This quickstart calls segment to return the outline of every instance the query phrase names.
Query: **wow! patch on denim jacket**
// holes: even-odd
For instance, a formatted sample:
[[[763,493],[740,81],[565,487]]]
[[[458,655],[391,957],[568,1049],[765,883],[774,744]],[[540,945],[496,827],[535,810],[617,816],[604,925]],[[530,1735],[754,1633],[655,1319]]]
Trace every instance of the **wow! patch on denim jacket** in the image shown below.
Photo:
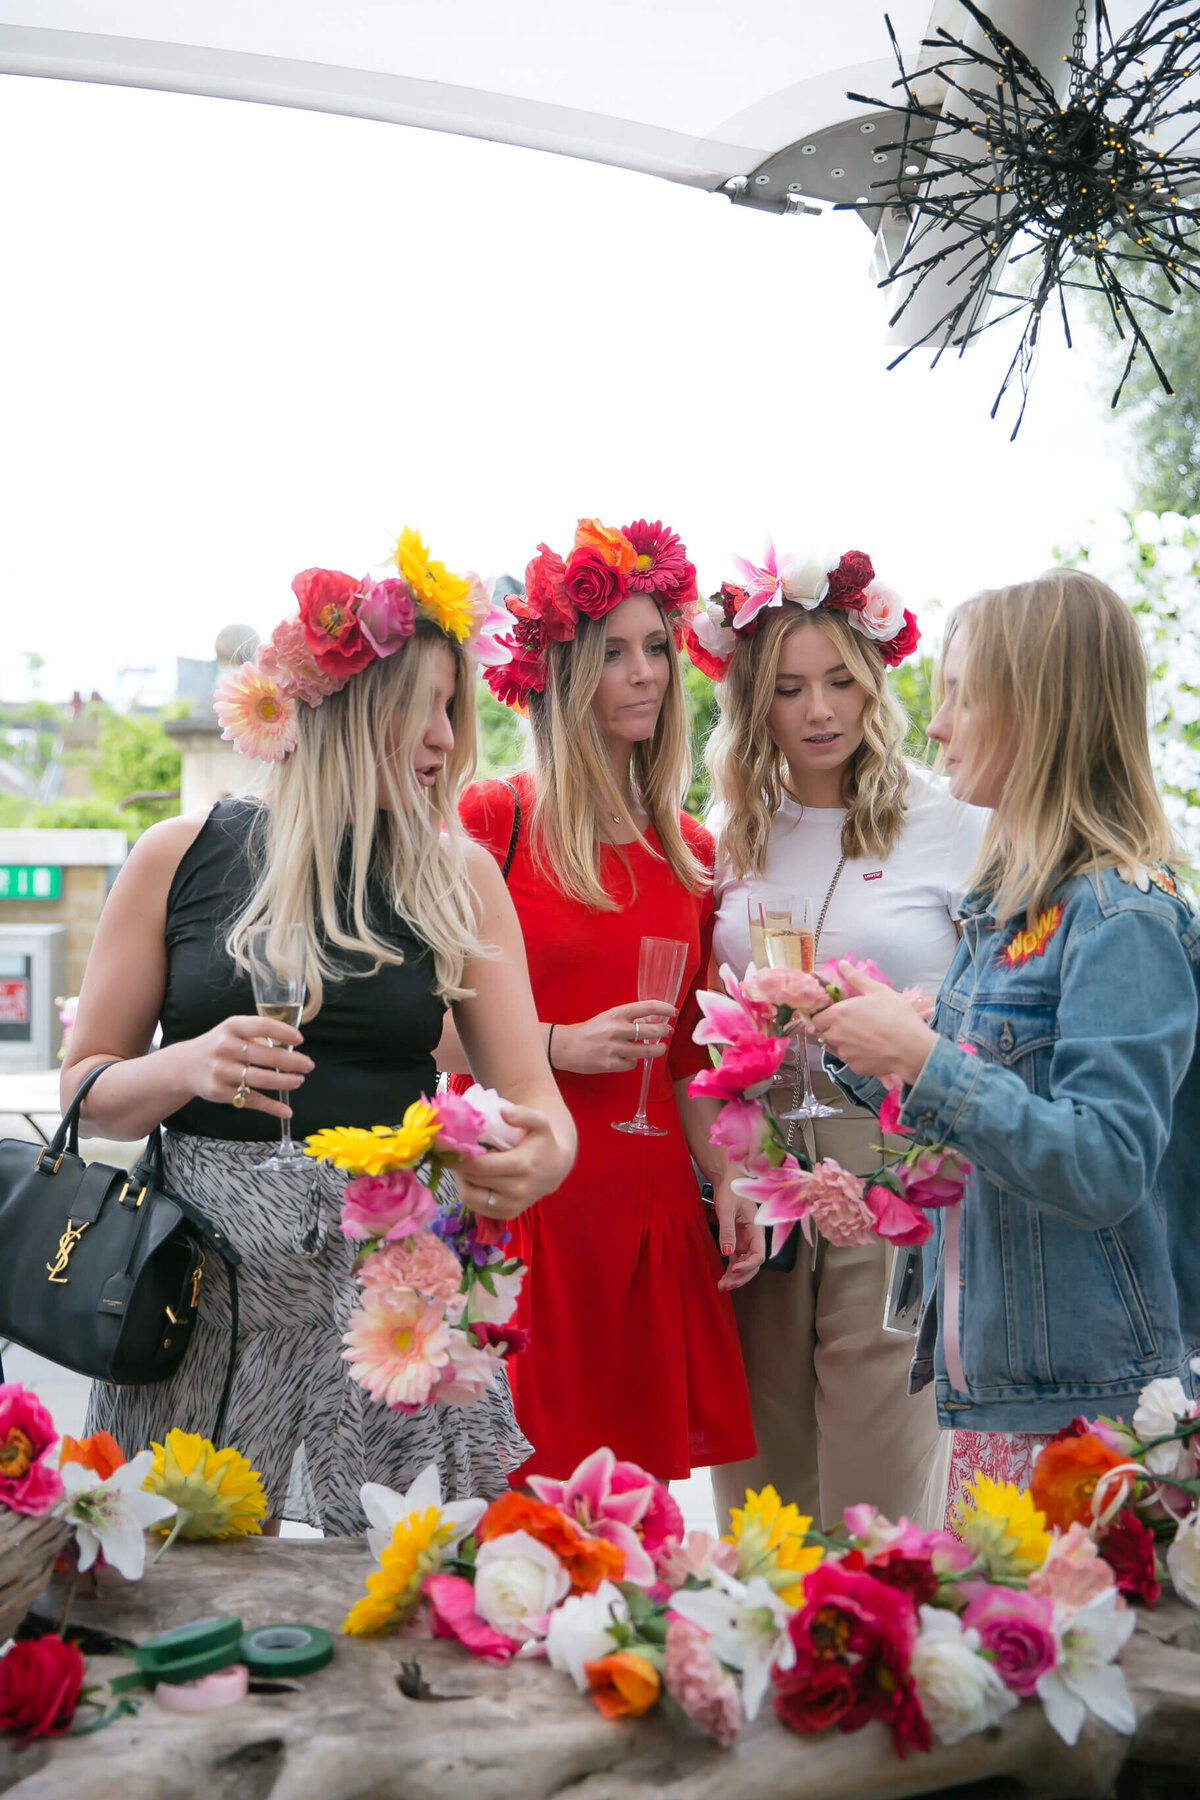
[[[1066,882],[1032,927],[997,929],[983,897],[972,894],[962,908],[963,938],[941,988],[932,1024],[941,1038],[904,1100],[901,1123],[923,1141],[950,1143],[974,1168],[962,1206],[934,1214],[935,1236],[924,1246],[926,1306],[910,1380],[912,1392],[934,1380],[942,1425],[1015,1432],[1054,1431],[1082,1411],[1131,1418],[1140,1388],[1152,1377],[1178,1375],[1190,1389],[1189,1359],[1200,1346],[1200,1059],[1195,1058],[1200,970],[1200,922],[1164,868],[1139,885],[1111,870]]]

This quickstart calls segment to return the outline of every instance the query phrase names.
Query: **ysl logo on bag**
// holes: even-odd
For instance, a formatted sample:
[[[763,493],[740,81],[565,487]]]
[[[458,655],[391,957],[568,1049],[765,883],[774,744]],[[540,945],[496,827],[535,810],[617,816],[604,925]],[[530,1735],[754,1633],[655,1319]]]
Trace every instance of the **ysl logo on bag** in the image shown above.
[[[44,1265],[48,1271],[48,1280],[53,1283],[65,1285],[68,1281],[65,1272],[70,1256],[90,1222],[85,1220],[77,1228],[69,1218],[66,1227],[58,1242],[55,1262]]]

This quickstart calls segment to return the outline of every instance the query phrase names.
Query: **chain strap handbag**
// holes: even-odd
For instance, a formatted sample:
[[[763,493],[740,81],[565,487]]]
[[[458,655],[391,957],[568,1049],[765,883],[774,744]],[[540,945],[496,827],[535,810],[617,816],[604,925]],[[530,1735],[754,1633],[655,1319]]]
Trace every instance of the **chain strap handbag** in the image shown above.
[[[77,1373],[120,1386],[163,1382],[177,1370],[192,1340],[208,1255],[219,1257],[228,1269],[231,1305],[231,1338],[225,1380],[213,1429],[213,1441],[220,1444],[236,1363],[238,1329],[237,1250],[198,1208],[166,1187],[160,1129],[156,1126],[132,1172],[81,1159],[78,1147],[79,1112],[89,1089],[110,1062],[92,1069],[79,1087],[50,1143],[41,1147],[23,1140],[0,1139],[0,1336]]]

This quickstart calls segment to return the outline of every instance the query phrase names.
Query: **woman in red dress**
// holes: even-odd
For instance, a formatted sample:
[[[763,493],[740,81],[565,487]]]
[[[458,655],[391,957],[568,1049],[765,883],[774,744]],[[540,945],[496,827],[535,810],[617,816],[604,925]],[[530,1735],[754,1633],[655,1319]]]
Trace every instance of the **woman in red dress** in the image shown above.
[[[722,1153],[707,1142],[716,1104],[687,1096],[687,1081],[709,1058],[691,1039],[710,954],[712,844],[705,829],[678,809],[687,768],[686,718],[669,617],[695,598],[695,574],[675,533],[641,521],[619,533],[585,519],[566,564],[543,546],[526,572],[526,595],[513,597],[515,661],[484,675],[502,701],[529,707],[531,767],[512,781],[476,782],[459,802],[464,823],[504,867],[524,937],[532,986],[557,1079],[580,1136],[577,1161],[569,1180],[513,1224],[515,1249],[529,1267],[518,1316],[531,1341],[509,1365],[517,1416],[536,1452],[513,1477],[566,1475],[601,1444],[667,1479],[750,1454],[753,1431],[729,1291],[754,1276],[764,1254],[752,1207],[731,1194]],[[643,935],[676,939],[688,945],[679,1008],[668,1044],[641,1044],[635,1022],[669,1010],[637,999],[639,950]],[[642,1138],[611,1129],[634,1114],[645,1057],[652,1058],[647,1115],[666,1135]],[[708,1230],[691,1157],[713,1182],[723,1257]]]

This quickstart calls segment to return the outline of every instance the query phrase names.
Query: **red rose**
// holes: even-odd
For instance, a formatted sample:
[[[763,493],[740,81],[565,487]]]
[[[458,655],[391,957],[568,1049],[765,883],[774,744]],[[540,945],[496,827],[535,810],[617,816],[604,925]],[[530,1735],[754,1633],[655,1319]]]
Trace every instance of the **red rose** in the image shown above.
[[[1161,1592],[1156,1570],[1154,1537],[1150,1528],[1126,1507],[1113,1520],[1099,1546],[1100,1555],[1114,1571],[1118,1592],[1154,1604]]]
[[[855,1671],[839,1658],[828,1658],[783,1670],[776,1668],[773,1673],[775,1711],[783,1723],[800,1734],[812,1734],[838,1723],[846,1717],[858,1700]]]
[[[84,1675],[84,1660],[76,1645],[65,1643],[53,1632],[38,1639],[16,1643],[0,1661],[0,1731],[18,1732],[28,1736],[56,1736],[65,1733],[74,1715]]]
[[[891,639],[879,645],[880,654],[886,666],[896,666],[916,649],[921,635],[914,615],[905,608],[904,615],[904,624],[899,632]]]
[[[305,639],[319,667],[327,674],[345,679],[365,668],[375,657],[375,651],[363,635],[357,619],[357,604],[362,582],[342,572],[324,569],[311,569],[298,574],[291,585],[298,601]]]
[[[735,584],[726,582],[721,587],[717,594],[710,597],[710,603],[719,600],[722,608],[722,624],[732,628],[735,616],[749,597],[746,589]],[[758,614],[746,627],[740,628],[741,635],[748,637],[753,636],[757,626]]]
[[[565,578],[566,566],[561,558],[544,544],[538,544],[538,554],[527,566],[525,576],[526,593],[523,604],[518,601],[519,616],[536,618],[546,639],[568,641],[574,638],[577,623],[576,612],[566,591]]]
[[[627,578],[603,560],[594,549],[582,548],[573,551],[566,565],[565,586],[571,601],[591,618],[599,620],[625,598],[629,592]]]
[[[836,568],[828,573],[829,589],[821,604],[828,607],[855,610],[863,605],[863,590],[876,578],[870,556],[861,551],[851,551],[842,555]]]

